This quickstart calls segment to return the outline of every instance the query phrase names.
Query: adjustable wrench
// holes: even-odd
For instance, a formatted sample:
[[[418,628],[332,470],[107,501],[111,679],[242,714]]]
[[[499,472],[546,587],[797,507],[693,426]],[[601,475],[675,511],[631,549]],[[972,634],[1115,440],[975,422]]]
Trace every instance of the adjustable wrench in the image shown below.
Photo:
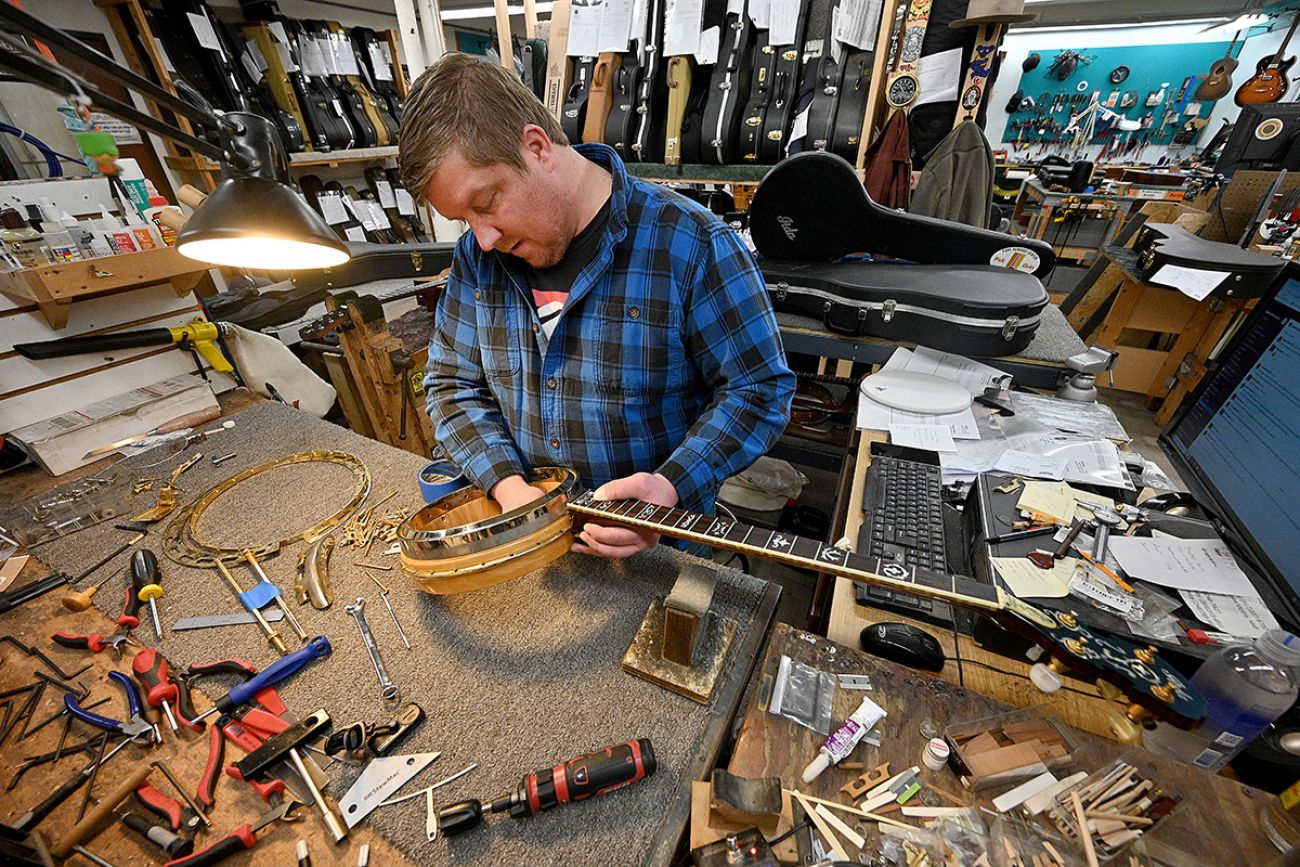
[[[364,614],[365,601],[363,597],[357,597],[355,603],[345,606],[345,611],[356,620],[364,644],[381,685],[381,695],[386,702],[396,702],[400,695],[400,690],[390,679],[383,664],[379,649]]]

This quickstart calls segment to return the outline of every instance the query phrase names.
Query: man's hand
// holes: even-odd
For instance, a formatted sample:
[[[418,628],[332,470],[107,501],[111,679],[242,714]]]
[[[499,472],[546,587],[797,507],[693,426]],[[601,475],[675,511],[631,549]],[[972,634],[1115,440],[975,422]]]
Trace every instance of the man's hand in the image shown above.
[[[648,531],[599,525],[587,522],[572,550],[611,558],[626,558],[659,542],[659,534]],[[628,477],[613,480],[599,487],[593,494],[599,500],[638,499],[652,504],[673,507],[678,504],[679,496],[671,482],[663,475],[641,472]]]
[[[492,489],[490,493],[491,498],[499,504],[503,514],[531,502],[544,496],[544,492],[540,489],[528,484],[521,475],[513,475],[502,479]]]

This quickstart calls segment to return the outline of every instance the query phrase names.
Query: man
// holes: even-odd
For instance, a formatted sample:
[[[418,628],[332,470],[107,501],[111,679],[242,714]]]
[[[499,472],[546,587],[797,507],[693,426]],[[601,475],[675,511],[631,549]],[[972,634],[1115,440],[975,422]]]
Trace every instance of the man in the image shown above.
[[[601,144],[570,147],[558,123],[523,84],[500,66],[450,53],[415,80],[404,107],[399,161],[404,186],[448,218],[465,220],[470,228],[457,247],[447,288],[439,304],[424,385],[438,440],[472,480],[508,511],[542,495],[524,479],[529,466],[570,466],[603,499],[633,498],[700,511],[710,511],[720,483],[764,454],[785,427],[794,387],[762,278],[740,237],[705,209],[660,186],[630,178],[613,150]],[[658,541],[654,534],[588,523],[574,550],[611,557],[628,556]]]

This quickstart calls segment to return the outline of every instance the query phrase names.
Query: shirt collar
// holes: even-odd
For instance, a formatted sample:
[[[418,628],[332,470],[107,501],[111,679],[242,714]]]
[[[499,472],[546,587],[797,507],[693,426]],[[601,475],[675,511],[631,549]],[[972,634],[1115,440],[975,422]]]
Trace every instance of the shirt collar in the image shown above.
[[[622,160],[610,146],[601,143],[575,144],[573,149],[585,158],[605,168],[610,172],[612,180],[609,232],[614,243],[621,242],[628,232],[628,222],[627,209],[629,176]]]

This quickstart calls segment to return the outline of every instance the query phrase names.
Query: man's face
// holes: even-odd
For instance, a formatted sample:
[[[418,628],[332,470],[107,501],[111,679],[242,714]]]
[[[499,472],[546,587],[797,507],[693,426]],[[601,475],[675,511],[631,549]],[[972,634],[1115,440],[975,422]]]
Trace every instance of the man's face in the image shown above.
[[[529,151],[524,151],[525,167],[523,171],[504,164],[477,166],[467,161],[457,148],[444,158],[426,193],[428,201],[444,217],[467,221],[483,251],[496,250],[516,256],[535,268],[547,268],[559,263],[574,235],[561,212],[557,214],[557,198],[548,161]]]

